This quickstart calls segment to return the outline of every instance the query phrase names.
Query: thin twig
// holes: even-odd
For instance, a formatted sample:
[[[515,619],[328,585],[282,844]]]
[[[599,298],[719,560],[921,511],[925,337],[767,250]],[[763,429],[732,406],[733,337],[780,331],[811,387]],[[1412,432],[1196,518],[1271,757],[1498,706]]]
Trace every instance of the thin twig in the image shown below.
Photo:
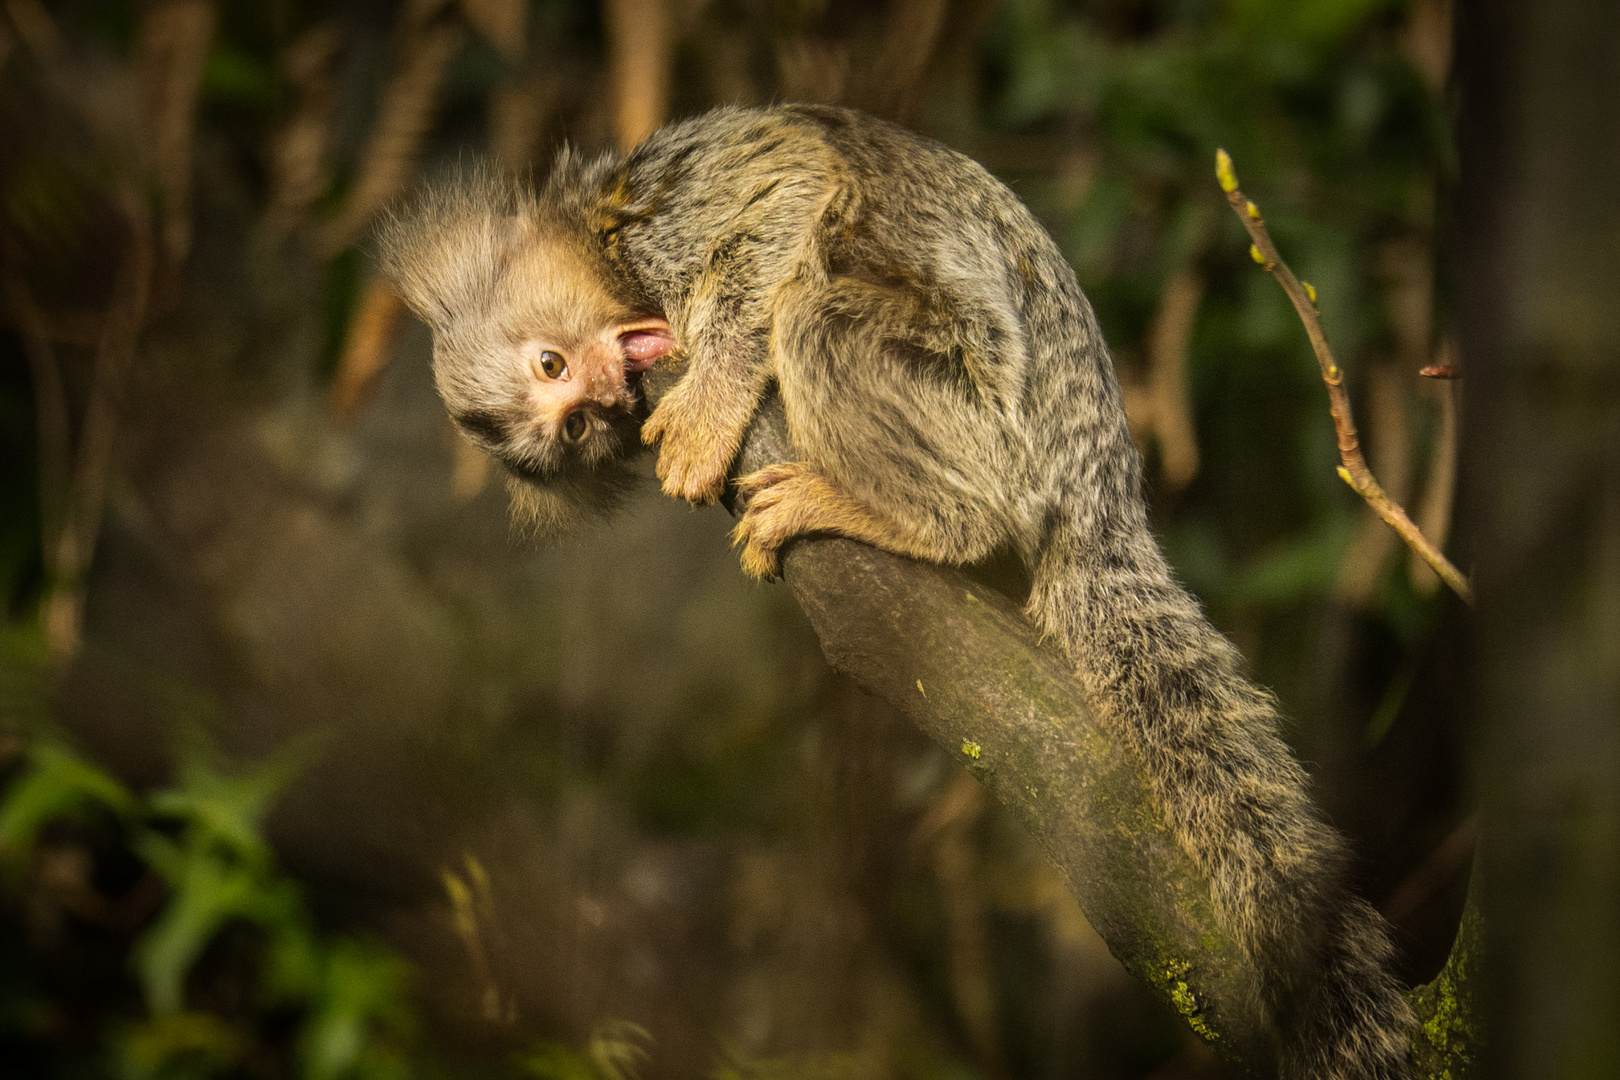
[[[147,313],[155,267],[154,229],[136,187],[124,183],[114,194],[130,234],[120,263],[96,355],[89,394],[60,527],[46,549],[46,565],[51,582],[43,604],[42,617],[53,656],[63,664],[77,653],[82,627],[85,580],[101,525],[123,386],[132,363]]]
[[[345,42],[341,31],[334,22],[323,22],[304,33],[281,53],[277,65],[297,102],[290,116],[270,140],[267,157],[271,191],[261,225],[267,237],[275,242],[306,221],[308,212],[331,184],[332,122],[337,99],[337,67]]]
[[[1158,441],[1163,477],[1170,490],[1182,490],[1196,475],[1199,468],[1198,446],[1186,386],[1192,332],[1204,290],[1203,276],[1190,264],[1173,273],[1165,287],[1148,338],[1148,389],[1153,406],[1151,411],[1153,431]]]
[[[1425,534],[1433,537],[1442,545],[1450,529],[1452,507],[1456,483],[1459,431],[1458,385],[1452,378],[1430,383],[1428,388],[1439,404],[1439,421],[1429,474],[1417,517]],[[1420,593],[1430,594],[1438,587],[1438,581],[1413,553],[1409,569],[1410,580]],[[1449,341],[1442,344],[1441,356],[1450,358],[1455,347]]]
[[[1384,477],[1391,500],[1404,504],[1411,492],[1412,461],[1407,384],[1411,378],[1410,369],[1385,356],[1368,365],[1366,376],[1366,412],[1364,419],[1371,438],[1371,460],[1377,463],[1377,475]],[[1365,609],[1375,600],[1392,553],[1401,546],[1399,539],[1377,515],[1362,517],[1357,534],[1344,556],[1336,586],[1337,594],[1354,609]],[[1424,572],[1438,588],[1439,580],[1425,568]]]
[[[38,0],[5,0],[4,13],[39,65],[43,88],[78,114],[110,173],[105,197],[128,233],[118,257],[112,291],[103,315],[95,320],[94,360],[76,441],[60,363],[50,343],[60,335],[28,289],[16,251],[5,251],[4,305],[21,332],[36,381],[41,464],[42,552],[47,582],[40,614],[50,652],[60,667],[73,658],[81,639],[86,578],[103,517],[124,386],[151,306],[158,244],[166,238],[183,248],[186,228],[160,234],[150,196],[156,180],[176,221],[182,217],[190,165],[190,134],[197,87],[213,15],[207,0],[191,0],[144,9],[137,65],[102,70],[74,63],[50,14]],[[133,162],[144,163],[143,175],[131,173]],[[72,335],[79,338],[87,327],[75,326]]]
[[[1463,869],[1473,851],[1478,832],[1478,819],[1471,816],[1458,825],[1428,856],[1420,865],[1409,874],[1381,905],[1382,913],[1393,923],[1403,922],[1439,891]]]
[[[464,946],[481,992],[481,1012],[484,1020],[496,1022],[515,1019],[502,1004],[502,994],[490,960],[491,952],[484,939],[496,923],[489,877],[483,865],[470,851],[464,855],[465,877],[447,868],[441,869],[441,879],[452,908],[452,927]]]
[[[39,463],[41,533],[44,552],[49,552],[65,518],[65,504],[72,459],[72,423],[61,367],[43,316],[27,284],[14,267],[17,259],[8,257],[4,283],[7,305],[24,347],[33,381]]]
[[[157,248],[166,272],[173,275],[185,260],[191,246],[191,184],[195,119],[205,62],[215,26],[216,10],[211,0],[174,0],[144,8],[138,37],[137,76],[141,97],[145,164],[162,197],[156,227]]]
[[[355,242],[375,213],[411,183],[422,142],[431,128],[440,99],[440,90],[450,64],[465,43],[465,31],[455,23],[434,23],[407,32],[380,102],[378,115],[357,168],[354,184],[341,213],[323,227],[320,238],[326,254],[335,255]]]
[[[404,310],[399,294],[380,277],[368,283],[351,321],[332,390],[332,406],[342,420],[351,421],[356,417],[374,389],[378,377],[387,364],[395,327]]]
[[[865,75],[866,100],[858,103],[879,115],[900,120],[909,119],[917,106],[920,91],[944,27],[949,4],[944,0],[898,0],[890,8],[883,33],[882,43]]]
[[[509,62],[514,63],[522,59],[527,36],[528,6],[525,0],[460,0],[460,9],[467,22]]]
[[[955,778],[929,809],[913,834],[913,842],[931,848],[933,869],[942,893],[948,948],[947,984],[958,1014],[985,1073],[992,1078],[1008,1076],[998,1035],[997,1006],[987,928],[988,907],[982,872],[972,841],[972,830],[984,813],[984,789],[967,771],[958,771]]]
[[[1312,287],[1302,284],[1280,255],[1270,237],[1257,205],[1246,198],[1239,188],[1229,154],[1222,148],[1216,154],[1216,176],[1227,198],[1252,239],[1251,256],[1276,278],[1290,299],[1303,324],[1317,358],[1327,390],[1342,464],[1336,472],[1403,540],[1427,562],[1447,585],[1467,602],[1473,603],[1468,579],[1423,535],[1401,506],[1389,497],[1375,479],[1361,451],[1341,368],[1336,363],[1321,327]]]

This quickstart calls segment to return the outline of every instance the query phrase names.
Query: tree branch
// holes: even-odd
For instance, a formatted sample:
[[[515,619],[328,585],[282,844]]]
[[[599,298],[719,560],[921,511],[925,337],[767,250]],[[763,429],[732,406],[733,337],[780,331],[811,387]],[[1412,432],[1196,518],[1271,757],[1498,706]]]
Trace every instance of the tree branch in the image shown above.
[[[1124,966],[1178,1012],[1224,1058],[1251,1075],[1269,1075],[1273,1058],[1272,1035],[1253,1006],[1258,972],[1214,918],[1209,883],[1181,850],[1150,793],[1141,764],[1090,709],[1066,659],[1041,645],[1034,629],[1012,601],[954,569],[914,561],[841,538],[808,537],[787,546],[783,578],[807,614],[833,667],[899,709],[970,770],[1025,826],[1063,875],[1090,922]],[[755,418],[736,466],[738,474],[795,458],[779,399],[773,397]],[[661,364],[647,375],[648,397],[656,402],[682,373],[676,364]]]
[[[1431,983],[1415,989],[1408,995],[1419,1017],[1419,1027],[1413,1038],[1413,1059],[1416,1075],[1427,1080],[1469,1080],[1480,1057],[1482,1037],[1477,983],[1481,972],[1485,937],[1479,906],[1480,863],[1476,860],[1460,925],[1445,967]]]
[[[1224,193],[1254,242],[1250,254],[1281,284],[1304,325],[1326,383],[1342,464],[1337,473],[1463,599],[1472,604],[1472,592],[1467,579],[1420,531],[1399,504],[1392,500],[1375,479],[1362,454],[1342,375],[1321,328],[1313,288],[1301,282],[1281,257],[1266,228],[1258,207],[1240,191],[1228,153],[1223,149],[1216,152],[1216,175]]]
[[[788,543],[782,575],[812,624],[831,666],[906,715],[981,782],[1026,828],[1059,872],[1111,953],[1243,1076],[1274,1074],[1274,1036],[1255,1007],[1259,972],[1215,920],[1208,880],[1196,869],[1167,827],[1138,760],[1092,710],[1066,659],[1043,646],[1030,623],[1010,599],[952,568],[913,561],[848,539],[808,536]],[[1471,983],[1479,955],[1473,888],[1448,968],[1431,984],[1411,991],[1421,1027],[1414,1035],[1418,1063],[1430,1076],[1464,1067],[1477,1049]],[[796,460],[780,399],[772,395],[753,420],[734,470],[740,476],[770,464]],[[667,360],[646,374],[647,397],[655,404],[685,371],[683,364]]]

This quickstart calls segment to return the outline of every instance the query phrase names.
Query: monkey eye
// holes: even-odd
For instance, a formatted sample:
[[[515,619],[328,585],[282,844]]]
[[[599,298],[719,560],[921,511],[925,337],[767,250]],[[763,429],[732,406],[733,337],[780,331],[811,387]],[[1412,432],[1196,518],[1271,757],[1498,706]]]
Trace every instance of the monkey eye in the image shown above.
[[[562,433],[565,441],[572,443],[578,443],[585,435],[588,423],[583,413],[576,411],[567,417],[562,426]]]
[[[559,353],[549,350],[541,352],[537,365],[546,377],[554,380],[562,378],[568,371],[567,363]]]

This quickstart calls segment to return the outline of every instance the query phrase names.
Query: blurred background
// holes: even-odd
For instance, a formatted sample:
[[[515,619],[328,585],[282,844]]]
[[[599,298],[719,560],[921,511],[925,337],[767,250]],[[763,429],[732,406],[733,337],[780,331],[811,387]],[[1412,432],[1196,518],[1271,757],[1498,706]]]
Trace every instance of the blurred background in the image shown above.
[[[726,544],[727,515],[662,499],[650,483],[614,521],[545,547],[513,533],[499,476],[454,433],[430,387],[427,334],[374,278],[368,238],[378,213],[421,180],[478,157],[540,176],[559,147],[629,145],[661,122],[724,103],[843,102],[901,121],[974,156],[1014,188],[1056,237],[1097,309],[1125,386],[1160,535],[1178,571],[1281,699],[1324,808],[1355,843],[1357,887],[1395,923],[1407,980],[1428,981],[1451,946],[1472,842],[1447,683],[1458,665],[1458,606],[1342,483],[1317,365],[1283,292],[1257,267],[1211,173],[1223,145],[1293,267],[1316,287],[1376,475],[1437,542],[1450,530],[1459,384],[1419,378],[1423,366],[1455,363],[1444,262],[1454,201],[1449,0],[153,0],[7,0],[0,4],[0,788],[0,1062],[24,1077],[898,1077],[966,1079],[1200,1077],[1214,1068],[1194,1038],[1114,961],[1032,845],[948,755],[830,670],[786,590],[745,583]]]

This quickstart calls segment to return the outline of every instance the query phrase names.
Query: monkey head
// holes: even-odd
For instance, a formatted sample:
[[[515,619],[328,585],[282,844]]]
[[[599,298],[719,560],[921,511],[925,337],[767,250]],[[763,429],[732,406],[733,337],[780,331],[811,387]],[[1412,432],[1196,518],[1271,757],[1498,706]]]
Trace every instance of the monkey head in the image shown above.
[[[640,451],[639,423],[645,416],[638,375],[675,346],[668,324],[617,290],[600,246],[580,227],[518,185],[487,175],[476,175],[424,194],[414,208],[390,219],[381,233],[382,264],[406,302],[432,328],[434,382],[456,425],[477,446],[503,463],[518,483],[512,485],[515,512],[537,531],[551,532],[574,518],[605,513],[630,481],[627,459]]]
[[[613,295],[581,245],[549,232],[526,217],[503,222],[509,247],[480,316],[445,320],[435,327],[434,368],[436,385],[455,422],[476,443],[519,475],[541,482],[582,467],[590,469],[623,456],[640,445],[635,430],[643,407],[635,377],[674,346],[668,325],[662,318],[637,313]]]

